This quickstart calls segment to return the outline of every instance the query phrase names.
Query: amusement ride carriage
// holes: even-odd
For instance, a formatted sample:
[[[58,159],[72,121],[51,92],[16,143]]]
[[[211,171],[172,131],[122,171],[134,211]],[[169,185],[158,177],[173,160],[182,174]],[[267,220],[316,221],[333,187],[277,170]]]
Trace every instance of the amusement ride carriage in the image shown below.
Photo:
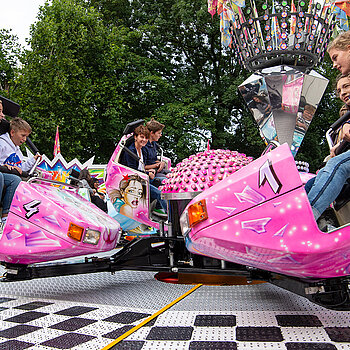
[[[113,272],[126,269],[134,270],[155,271],[159,280],[180,283],[183,276],[196,276],[197,280],[209,276],[234,276],[250,282],[259,281],[268,282],[291,291],[327,308],[342,310],[350,310],[350,218],[346,198],[334,206],[341,218],[339,227],[330,232],[322,232],[317,226],[304,187],[305,182],[314,175],[305,172],[306,164],[296,164],[294,158],[329,81],[312,69],[324,56],[334,25],[332,9],[318,4],[308,7],[302,0],[294,10],[283,0],[271,13],[265,4],[259,17],[254,3],[250,8],[233,12],[230,1],[225,1],[224,12],[228,19],[228,32],[242,65],[254,74],[238,87],[258,125],[267,147],[262,156],[254,160],[250,157],[236,151],[208,149],[184,160],[172,168],[168,159],[164,158],[171,172],[160,188],[168,204],[168,218],[159,217],[152,210],[149,192],[149,178],[145,173],[126,167],[121,159],[132,137],[132,130],[143,121],[129,123],[108,164],[105,179],[107,194],[114,199],[108,216],[77,193],[77,186],[48,179],[39,174],[20,184],[15,194],[8,219],[0,239],[0,259],[6,270],[3,281],[18,281],[28,279],[106,271]],[[139,187],[131,217],[118,213],[123,198],[120,194],[125,182],[131,180]],[[110,251],[117,246],[123,231],[138,237],[115,251],[102,257],[94,254]],[[272,34],[276,22],[281,30],[278,38]],[[340,125],[338,121],[331,126],[330,133]],[[61,260],[73,257],[77,259]]]

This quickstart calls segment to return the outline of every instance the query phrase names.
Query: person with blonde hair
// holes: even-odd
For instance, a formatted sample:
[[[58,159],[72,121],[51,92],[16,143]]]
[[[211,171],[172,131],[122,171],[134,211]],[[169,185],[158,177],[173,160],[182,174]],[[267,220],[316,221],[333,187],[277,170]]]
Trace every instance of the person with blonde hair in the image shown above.
[[[24,158],[22,153],[20,147],[27,139],[32,130],[29,124],[24,120],[20,118],[16,117],[10,121],[10,131],[0,136],[0,164],[2,165],[6,164],[16,169],[21,175],[22,171],[29,171],[34,165],[36,160],[41,156],[38,154],[30,158],[26,161],[23,160]]]
[[[342,75],[346,75],[350,73],[350,31],[342,33],[335,38],[330,44],[327,49],[327,51],[333,63],[333,68],[338,69]]]
[[[9,211],[15,191],[22,179],[18,175],[22,174],[22,169],[14,165],[5,162],[11,152],[9,150],[12,146],[16,148],[15,144],[11,141],[12,145],[9,148],[6,141],[1,145],[1,137],[7,140],[11,140],[9,132],[6,133],[0,136],[0,164],[4,165],[0,173],[0,200],[2,197],[2,206],[1,225],[1,229],[2,229],[7,219]],[[1,121],[6,120],[3,111],[3,105],[0,99],[0,117]],[[26,123],[24,128],[27,128],[26,124]],[[19,117],[14,119],[20,119]],[[17,122],[15,120],[14,124]],[[23,159],[22,153],[20,153],[22,156]],[[17,136],[15,139],[17,140]],[[10,127],[11,129],[11,122]]]
[[[308,192],[308,196],[313,212],[316,221],[321,215],[338,196],[347,180],[350,176],[350,149],[337,155],[337,150],[342,140],[350,141],[350,124],[345,122],[342,126],[339,132],[339,136],[337,144],[331,150],[330,158],[325,165],[317,174],[313,181],[312,186]],[[350,32],[345,32],[337,37],[328,48],[328,52],[333,62],[333,68],[337,69],[342,73],[337,82],[337,92],[341,100],[348,106],[350,106],[350,82],[348,76],[350,72]]]

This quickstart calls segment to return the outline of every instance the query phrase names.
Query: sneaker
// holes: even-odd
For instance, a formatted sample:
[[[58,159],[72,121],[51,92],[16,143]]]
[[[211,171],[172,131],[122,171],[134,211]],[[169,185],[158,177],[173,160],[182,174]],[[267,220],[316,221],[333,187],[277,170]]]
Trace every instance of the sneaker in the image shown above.
[[[331,232],[337,229],[339,228],[337,227],[336,227],[330,224],[327,224],[327,232]]]
[[[333,231],[339,228],[333,225],[331,224],[333,223],[327,222],[325,219],[324,223],[322,220],[322,224],[318,224],[320,231],[325,232],[323,233],[328,233]]]
[[[168,216],[166,212],[163,211],[165,210],[159,209],[154,209],[152,212],[153,216],[156,220],[160,220],[164,221],[167,220]]]
[[[153,209],[154,212],[161,214],[166,214],[166,212],[162,209]]]
[[[321,215],[317,221],[318,226],[321,231],[324,232],[329,232],[339,227],[339,224],[332,208],[327,208],[325,212]]]

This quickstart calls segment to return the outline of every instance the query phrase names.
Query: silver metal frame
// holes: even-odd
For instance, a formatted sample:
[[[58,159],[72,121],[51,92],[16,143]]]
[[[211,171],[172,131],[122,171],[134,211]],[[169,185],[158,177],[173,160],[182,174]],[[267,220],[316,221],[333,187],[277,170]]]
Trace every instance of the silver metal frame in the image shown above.
[[[80,187],[78,186],[67,183],[54,180],[46,179],[39,177],[33,177],[27,181],[28,183],[39,182],[45,182],[53,184],[56,184],[61,186],[68,187],[75,189],[77,189]]]

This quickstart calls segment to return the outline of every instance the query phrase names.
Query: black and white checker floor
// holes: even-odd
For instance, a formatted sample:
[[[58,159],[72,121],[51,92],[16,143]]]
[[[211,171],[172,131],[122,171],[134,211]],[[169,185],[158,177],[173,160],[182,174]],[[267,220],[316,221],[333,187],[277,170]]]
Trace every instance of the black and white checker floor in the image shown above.
[[[268,284],[242,286],[202,286],[147,324],[116,345],[112,349],[148,350],[159,349],[195,350],[204,349],[222,349],[317,350],[350,349],[350,312],[341,312],[331,311],[315,305],[302,298]],[[189,285],[173,285],[156,281],[150,272],[121,271],[113,275],[106,273],[60,277],[13,283],[0,283],[0,350],[38,349],[101,349],[142,321],[180,296],[193,287]]]

